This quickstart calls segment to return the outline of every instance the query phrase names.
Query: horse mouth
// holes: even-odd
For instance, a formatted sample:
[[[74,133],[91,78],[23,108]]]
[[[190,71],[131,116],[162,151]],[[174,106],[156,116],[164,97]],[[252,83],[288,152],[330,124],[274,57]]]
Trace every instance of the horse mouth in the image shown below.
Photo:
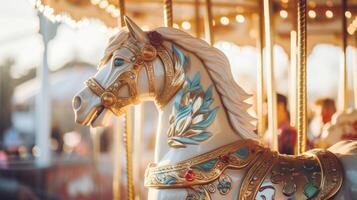
[[[101,115],[105,108],[103,107],[105,106],[100,106],[96,109],[95,110],[95,111],[92,116],[90,120],[88,121],[87,125],[89,125],[93,126],[93,125],[100,115]]]

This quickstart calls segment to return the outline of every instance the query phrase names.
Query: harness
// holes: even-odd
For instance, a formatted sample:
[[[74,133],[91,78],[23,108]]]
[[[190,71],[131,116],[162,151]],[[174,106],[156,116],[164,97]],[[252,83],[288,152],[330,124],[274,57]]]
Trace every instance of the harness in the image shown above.
[[[122,108],[131,104],[135,104],[139,103],[138,92],[138,78],[141,70],[145,69],[148,81],[149,95],[155,98],[156,104],[160,107],[166,105],[179,89],[183,82],[175,82],[175,78],[182,71],[175,69],[175,64],[178,59],[175,55],[162,45],[163,41],[160,34],[156,32],[149,32],[148,34],[149,38],[155,38],[155,40],[150,40],[151,43],[141,44],[133,38],[131,37],[120,47],[128,49],[135,55],[128,62],[133,63],[130,69],[121,73],[107,88],[103,87],[93,76],[84,82],[89,87],[91,91],[101,99],[101,105],[105,108],[110,109],[114,114],[118,115],[122,114],[121,108]],[[155,80],[155,76],[153,63],[156,58],[159,58],[163,64],[165,75],[164,85],[162,91],[156,91]],[[124,87],[128,87],[129,96],[125,97],[119,95],[119,91]],[[149,37],[153,35],[155,37]]]
[[[150,164],[146,170],[145,179],[145,186],[155,188],[169,189],[170,188],[185,188],[189,191],[186,199],[211,199],[211,195],[218,190],[221,195],[226,195],[232,188],[233,183],[225,172],[228,169],[239,170],[246,171],[240,187],[240,191],[237,200],[253,200],[259,197],[263,199],[305,199],[322,200],[329,199],[335,195],[339,190],[343,181],[343,169],[337,157],[332,153],[326,150],[316,150],[307,152],[302,155],[296,156],[279,155],[278,153],[264,147],[258,142],[251,140],[240,140],[199,156],[178,163],[174,165],[160,166],[158,167],[154,164]],[[273,197],[267,197],[264,190],[273,190]],[[226,181],[222,182],[223,177]]]

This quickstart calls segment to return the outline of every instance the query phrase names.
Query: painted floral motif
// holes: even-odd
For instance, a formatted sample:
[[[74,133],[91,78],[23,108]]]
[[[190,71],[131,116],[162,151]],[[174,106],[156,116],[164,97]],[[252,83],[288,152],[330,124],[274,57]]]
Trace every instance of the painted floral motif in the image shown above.
[[[187,77],[182,89],[176,95],[172,113],[169,118],[170,126],[168,132],[168,144],[172,147],[181,148],[187,145],[196,145],[212,136],[211,133],[206,131],[206,129],[215,119],[218,108],[210,109],[210,106],[213,102],[212,95],[212,91],[213,87],[212,84],[205,92],[200,83],[200,75],[198,72],[194,77],[192,81]]]
[[[211,195],[212,195],[218,190],[221,195],[226,195],[231,191],[232,187],[232,181],[230,177],[230,176],[223,174],[217,180],[211,183],[209,183],[205,185],[194,186],[190,188],[187,190],[188,194],[186,197],[186,200],[201,200],[212,199]]]
[[[232,187],[232,182],[229,176],[228,175],[224,175],[219,178],[217,188],[220,193],[220,194],[225,195],[229,193],[231,191]]]

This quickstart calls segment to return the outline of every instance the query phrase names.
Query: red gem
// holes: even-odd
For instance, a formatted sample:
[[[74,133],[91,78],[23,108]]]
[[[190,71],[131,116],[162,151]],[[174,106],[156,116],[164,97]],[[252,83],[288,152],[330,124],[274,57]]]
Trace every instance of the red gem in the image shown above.
[[[188,181],[193,181],[195,179],[195,175],[193,171],[194,170],[188,170],[185,174],[185,179]]]
[[[150,31],[152,32],[148,32],[148,36],[151,44],[155,46],[157,46],[161,45],[161,44],[163,41],[162,35],[159,33],[155,31]]]
[[[222,155],[218,158],[223,162],[228,162],[229,160],[229,155],[225,154],[226,155]]]

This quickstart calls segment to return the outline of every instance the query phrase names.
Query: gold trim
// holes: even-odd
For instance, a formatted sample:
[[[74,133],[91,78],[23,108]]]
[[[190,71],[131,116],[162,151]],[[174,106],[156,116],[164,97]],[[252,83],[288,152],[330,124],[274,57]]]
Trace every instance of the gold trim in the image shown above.
[[[175,188],[206,184],[215,180],[228,168],[233,169],[241,169],[246,167],[252,163],[263,151],[264,149],[258,142],[251,140],[240,140],[199,156],[180,162],[175,165],[171,165],[156,167],[155,164],[150,164],[146,170],[145,177],[145,187],[164,188]],[[241,158],[234,153],[241,149],[246,149],[247,151],[246,157]],[[202,164],[212,161],[212,168],[208,169],[202,169]],[[189,171],[195,177],[192,179],[187,179],[187,174]],[[174,181],[168,181],[169,178]]]
[[[342,165],[336,155],[326,150],[314,150],[312,151],[306,153],[306,154],[314,156],[318,161],[321,168],[321,182],[320,191],[317,196],[313,198],[313,200],[328,199],[332,197],[338,192],[342,185],[344,176],[343,173],[343,169]]]
[[[271,170],[278,157],[278,153],[276,152],[272,152],[268,149],[266,149],[262,156],[258,157],[262,159],[258,159],[248,171],[243,180],[242,184],[240,188],[239,196],[238,200],[248,200],[255,199],[257,193],[262,183],[265,179],[267,175]]]
[[[153,64],[151,61],[150,63],[146,63],[145,66],[146,71],[148,80],[149,92],[149,93],[151,96],[155,96],[155,90],[156,92],[155,86],[155,82],[154,77],[155,79],[154,70]]]

